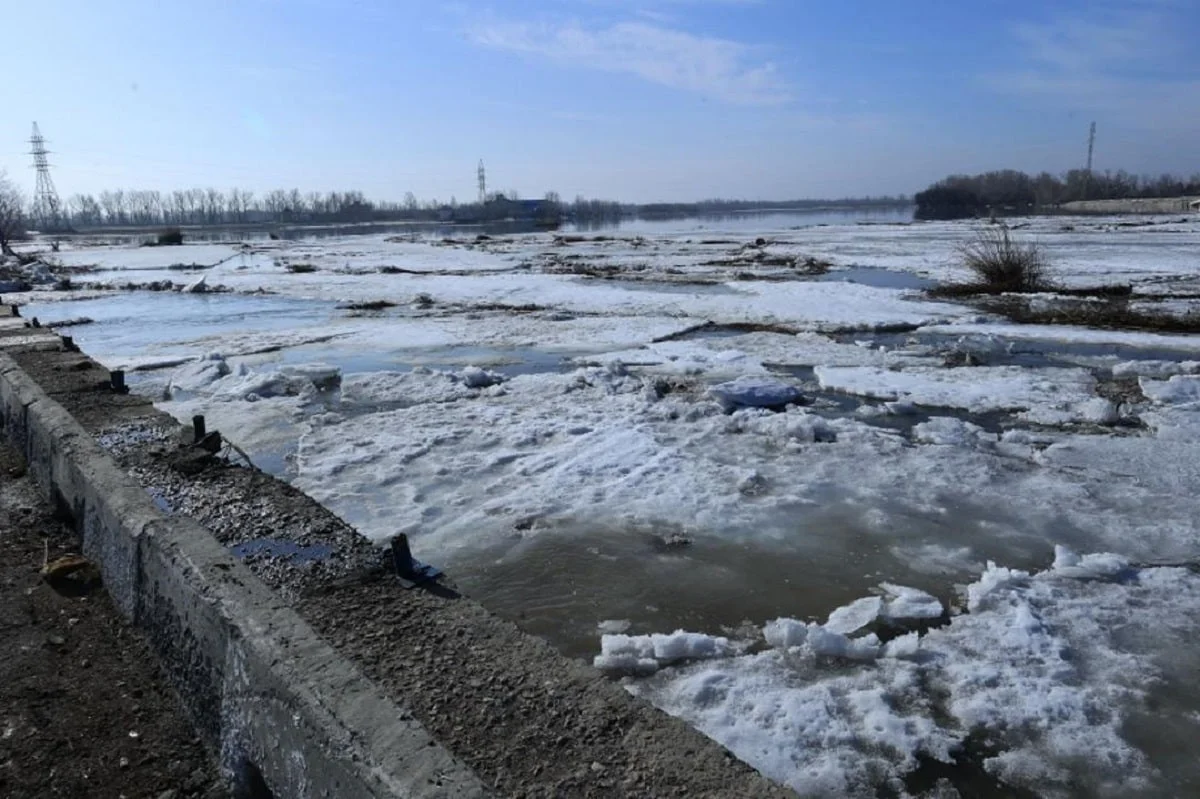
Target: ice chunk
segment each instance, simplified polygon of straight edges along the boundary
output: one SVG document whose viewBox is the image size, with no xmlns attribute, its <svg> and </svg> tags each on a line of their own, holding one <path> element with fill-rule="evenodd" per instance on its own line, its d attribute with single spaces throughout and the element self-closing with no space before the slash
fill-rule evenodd
<svg viewBox="0 0 1200 799">
<path fill-rule="evenodd" d="M 1060 576 L 1081 579 L 1110 579 L 1128 572 L 1130 568 L 1128 559 L 1113 553 L 1093 553 L 1081 556 L 1065 546 L 1055 545 L 1055 559 L 1052 567 L 1053 573 Z"/>
<path fill-rule="evenodd" d="M 211 354 L 202 359 L 188 363 L 175 370 L 169 381 L 167 391 L 173 397 L 179 392 L 194 392 L 204 390 L 215 382 L 231 373 L 231 368 L 220 354 Z"/>
<path fill-rule="evenodd" d="M 709 395 L 718 400 L 727 411 L 742 407 L 767 408 L 778 408 L 799 401 L 803 396 L 801 391 L 797 386 L 773 379 L 750 376 L 744 376 L 731 381 L 713 386 L 709 390 Z"/>
<path fill-rule="evenodd" d="M 206 293 L 208 289 L 206 281 L 206 275 L 202 275 L 201 277 L 185 286 L 182 290 L 183 293 Z"/>
<path fill-rule="evenodd" d="M 777 649 L 789 649 L 803 645 L 814 655 L 845 658 L 855 660 L 873 660 L 879 655 L 879 639 L 873 634 L 853 639 L 827 626 L 816 624 L 807 624 L 794 619 L 780 618 L 766 624 L 763 631 L 768 644 Z M 873 597 L 876 602 L 878 608 L 879 598 Z M 837 611 L 830 615 L 832 620 Z"/>
<path fill-rule="evenodd" d="M 703 659 L 728 656 L 734 651 L 727 638 L 678 630 L 671 634 L 655 634 L 651 636 L 654 657 L 663 664 L 687 659 Z"/>
<path fill-rule="evenodd" d="M 601 636 L 601 653 L 594 658 L 593 665 L 599 670 L 612 672 L 651 673 L 658 670 L 658 663 L 653 654 L 654 646 L 649 636 L 633 636 L 622 634 L 606 634 Z"/>
<path fill-rule="evenodd" d="M 599 670 L 617 672 L 651 673 L 661 666 L 687 660 L 699 660 L 726 657 L 736 653 L 736 649 L 727 638 L 678 630 L 674 633 L 646 635 L 604 634 L 601 638 L 601 653 L 593 659 L 593 665 Z"/>
<path fill-rule="evenodd" d="M 819 626 L 813 626 L 808 630 L 807 647 L 816 655 L 838 657 L 853 660 L 872 660 L 878 657 L 880 648 L 878 637 L 872 634 L 859 638 L 850 638 L 844 635 Z"/>
<path fill-rule="evenodd" d="M 855 601 L 849 604 L 838 608 L 831 612 L 824 626 L 826 630 L 842 634 L 849 634 L 859 630 L 875 621 L 878 617 L 883 607 L 883 601 L 878 597 L 867 597 Z"/>
<path fill-rule="evenodd" d="M 1139 383 L 1143 393 L 1152 401 L 1158 404 L 1176 405 L 1196 402 L 1200 401 L 1200 375 L 1174 375 L 1164 381 L 1140 378 Z"/>
<path fill-rule="evenodd" d="M 920 642 L 920 635 L 914 631 L 898 637 L 884 644 L 881 651 L 881 656 L 886 658 L 905 659 L 913 659 L 919 654 Z"/>
<path fill-rule="evenodd" d="M 281 367 L 279 371 L 285 376 L 307 380 L 319 389 L 330 390 L 337 388 L 341 382 L 341 370 L 338 366 L 322 363 L 313 363 L 311 364 L 289 365 Z"/>
<path fill-rule="evenodd" d="M 1063 545 L 1054 545 L 1055 558 L 1052 567 L 1055 571 L 1069 568 L 1078 567 L 1081 561 L 1081 557 L 1073 550 Z"/>
<path fill-rule="evenodd" d="M 614 619 L 610 620 L 603 620 L 597 623 L 597 629 L 604 634 L 619 634 L 627 632 L 631 625 L 631 621 L 627 619 Z"/>
<path fill-rule="evenodd" d="M 459 374 L 459 376 L 465 386 L 469 388 L 486 388 L 500 383 L 505 380 L 504 376 L 495 372 L 483 369 L 472 365 L 464 368 Z"/>
<path fill-rule="evenodd" d="M 913 427 L 913 439 L 918 442 L 939 445 L 962 446 L 974 446 L 982 442 L 995 442 L 998 436 L 988 433 L 979 426 L 954 417 L 936 417 Z"/>
<path fill-rule="evenodd" d="M 1017 366 L 954 368 L 914 366 L 896 370 L 873 366 L 844 367 L 834 366 L 817 366 L 815 374 L 822 388 L 888 401 L 910 401 L 922 406 L 959 408 L 978 413 L 999 410 L 1029 409 L 1061 402 L 1082 401 L 1093 396 L 1094 378 L 1083 368 L 1049 368 L 1035 369 Z"/>
<path fill-rule="evenodd" d="M 1048 445 L 1056 442 L 1056 436 L 1019 429 L 1014 429 L 1003 432 L 1000 439 L 1003 444 L 1034 446 L 1039 445 Z"/>
<path fill-rule="evenodd" d="M 227 378 L 221 381 L 214 396 L 221 400 L 241 400 L 254 401 L 264 398 L 287 396 L 299 396 L 313 390 L 314 384 L 301 374 L 289 374 L 282 370 L 273 370 L 265 372 L 255 372 L 246 368 L 244 364 L 239 364 L 238 368 Z"/>
<path fill-rule="evenodd" d="M 908 400 L 895 400 L 897 401 L 886 402 L 884 406 L 889 414 L 897 416 L 907 416 L 917 414 L 918 410 L 916 405 L 912 402 Z"/>
<path fill-rule="evenodd" d="M 1113 377 L 1129 377 L 1133 376 L 1162 379 L 1178 374 L 1193 374 L 1200 373 L 1200 362 L 1196 361 L 1133 360 L 1115 364 L 1112 368 Z"/>
<path fill-rule="evenodd" d="M 776 648 L 789 648 L 802 645 L 807 639 L 809 628 L 807 623 L 788 618 L 779 618 L 767 623 L 763 629 L 764 637 L 769 645 Z"/>
<path fill-rule="evenodd" d="M 593 667 L 600 671 L 617 674 L 646 675 L 655 673 L 659 668 L 658 662 L 652 658 L 642 658 L 630 653 L 598 654 L 593 659 Z"/>
<path fill-rule="evenodd" d="M 940 618 L 944 612 L 942 604 L 936 597 L 920 589 L 883 582 L 880 587 L 885 593 L 888 600 L 881 613 L 885 618 L 893 620 L 920 619 Z"/>
<path fill-rule="evenodd" d="M 985 599 L 1000 591 L 1027 584 L 1031 574 L 1026 571 L 997 566 L 994 562 L 988 561 L 986 569 L 977 581 L 968 586 L 968 610 L 973 613 L 983 608 Z"/>
<path fill-rule="evenodd" d="M 470 397 L 472 392 L 463 382 L 444 372 L 435 372 L 423 367 L 418 367 L 409 372 L 378 372 L 347 375 L 342 383 L 342 403 L 368 406 L 386 403 L 394 403 L 404 405 L 420 405 L 426 403 L 442 403 Z"/>
<path fill-rule="evenodd" d="M 1097 397 L 1072 405 L 1073 412 L 1080 420 L 1097 424 L 1108 425 L 1114 424 L 1120 420 L 1119 407 L 1112 401 L 1101 397 Z"/>
</svg>

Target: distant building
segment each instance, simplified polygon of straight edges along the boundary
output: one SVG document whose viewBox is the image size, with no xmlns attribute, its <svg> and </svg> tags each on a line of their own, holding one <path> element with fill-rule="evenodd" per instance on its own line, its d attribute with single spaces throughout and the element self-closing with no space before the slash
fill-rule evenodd
<svg viewBox="0 0 1200 799">
<path fill-rule="evenodd" d="M 525 200 L 511 200 L 498 193 L 490 198 L 481 206 L 461 206 L 454 211 L 454 221 L 462 223 L 499 222 L 508 221 L 526 223 L 541 227 L 557 227 L 561 222 L 561 209 L 558 204 L 543 199 Z"/>
<path fill-rule="evenodd" d="M 1190 200 L 1189 207 L 1191 211 L 1200 213 L 1200 198 Z"/>
</svg>

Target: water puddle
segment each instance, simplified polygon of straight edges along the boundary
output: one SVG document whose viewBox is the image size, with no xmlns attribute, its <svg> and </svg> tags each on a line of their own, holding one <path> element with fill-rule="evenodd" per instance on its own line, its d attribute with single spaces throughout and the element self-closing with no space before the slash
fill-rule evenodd
<svg viewBox="0 0 1200 799">
<path fill-rule="evenodd" d="M 229 547 L 230 553 L 240 559 L 260 557 L 282 558 L 297 563 L 308 563 L 320 561 L 328 557 L 332 551 L 330 546 L 322 544 L 303 546 L 289 540 L 264 538 L 241 543 Z"/>
<path fill-rule="evenodd" d="M 1008 562 L 1021 562 L 1008 545 L 987 542 L 984 530 L 992 513 L 981 508 L 955 507 L 950 514 L 896 510 L 889 514 L 886 535 L 870 528 L 856 503 L 833 502 L 822 506 L 780 506 L 752 540 L 742 540 L 725 530 L 688 532 L 686 544 L 667 545 L 680 532 L 669 525 L 616 529 L 576 521 L 553 524 L 487 550 L 465 552 L 442 563 L 460 587 L 491 610 L 548 641 L 570 656 L 586 658 L 597 652 L 600 620 L 623 620 L 633 634 L 685 629 L 728 633 L 748 622 L 756 625 L 781 615 L 822 620 L 831 609 L 868 594 L 882 581 L 898 582 L 930 591 L 945 601 L 951 598 L 953 580 L 970 578 L 971 564 L 964 562 L 922 572 L 905 553 L 948 540 L 962 547 L 978 544 L 982 557 L 1001 556 Z"/>
<path fill-rule="evenodd" d="M 837 268 L 811 279 L 820 282 L 840 282 L 855 283 L 877 288 L 905 290 L 926 290 L 937 285 L 936 281 L 911 272 L 898 271 L 875 267 L 851 267 L 843 269 Z"/>
<path fill-rule="evenodd" d="M 624 280 L 615 279 L 604 281 L 603 286 L 630 291 L 656 293 L 690 295 L 733 295 L 741 293 L 736 289 L 724 283 L 693 283 L 678 281 Z M 595 281 L 576 281 L 586 285 L 595 285 Z"/>
</svg>

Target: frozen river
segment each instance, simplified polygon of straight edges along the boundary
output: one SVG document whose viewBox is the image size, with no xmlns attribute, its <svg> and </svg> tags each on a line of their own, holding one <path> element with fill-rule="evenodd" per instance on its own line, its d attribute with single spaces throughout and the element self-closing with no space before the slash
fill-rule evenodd
<svg viewBox="0 0 1200 799">
<path fill-rule="evenodd" d="M 1193 741 L 1200 732 L 1200 694 L 1194 686 L 1200 557 L 1200 337 L 1011 324 L 966 306 L 927 299 L 921 288 L 965 277 L 955 256 L 971 225 L 780 215 L 643 224 L 611 231 L 483 237 L 367 236 L 154 248 L 75 246 L 57 254 L 78 290 L 28 292 L 22 314 L 46 322 L 90 318 L 68 331 L 80 346 L 182 419 L 199 412 L 263 466 L 305 490 L 374 539 L 407 531 L 420 558 L 439 564 L 485 606 L 626 680 L 629 690 L 684 718 L 774 778 L 819 795 L 945 795 L 950 785 L 1002 795 L 1189 795 L 1200 791 Z M 1135 228 L 1116 220 L 1055 218 L 1022 221 L 1020 233 L 1042 244 L 1062 285 L 1132 284 L 1137 301 L 1186 313 L 1196 301 L 1200 219 L 1163 218 Z M 218 293 L 139 290 L 200 281 Z"/>
</svg>

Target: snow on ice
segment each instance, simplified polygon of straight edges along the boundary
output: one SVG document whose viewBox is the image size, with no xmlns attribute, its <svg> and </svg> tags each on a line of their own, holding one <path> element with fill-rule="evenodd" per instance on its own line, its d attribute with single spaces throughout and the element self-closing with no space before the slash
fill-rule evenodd
<svg viewBox="0 0 1200 799">
<path fill-rule="evenodd" d="M 780 618 L 763 627 L 770 650 L 659 670 L 653 677 L 626 680 L 628 690 L 691 722 L 768 775 L 794 787 L 803 796 L 873 796 L 881 784 L 905 794 L 903 776 L 916 769 L 921 755 L 948 763 L 972 748 L 974 735 L 985 735 L 993 751 L 981 754 L 985 769 L 1008 784 L 1050 796 L 1089 794 L 1153 794 L 1156 787 L 1169 791 L 1150 759 L 1122 736 L 1125 722 L 1138 713 L 1150 687 L 1165 677 L 1160 660 L 1196 633 L 1200 577 L 1186 568 L 1131 568 L 1124 559 L 1106 552 L 1081 556 L 1059 546 L 1053 567 L 1035 574 L 991 564 L 967 589 L 969 610 L 938 629 L 898 636 L 880 647 L 873 634 L 854 638 L 828 628 L 845 616 L 835 611 L 827 625 Z M 1165 632 L 1156 637 L 1130 639 L 1121 632 L 1128 625 L 1157 627 Z M 857 618 L 879 608 L 877 596 L 840 609 Z M 936 600 L 919 601 L 931 613 Z M 1200 732 L 1200 724 L 1192 721 L 1189 734 Z"/>
</svg>

